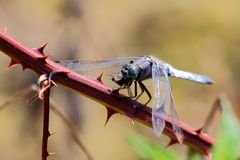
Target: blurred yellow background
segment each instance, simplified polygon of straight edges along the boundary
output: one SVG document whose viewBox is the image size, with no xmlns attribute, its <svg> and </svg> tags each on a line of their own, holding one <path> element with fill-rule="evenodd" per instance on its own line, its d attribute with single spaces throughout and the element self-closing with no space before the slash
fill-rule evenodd
<svg viewBox="0 0 240 160">
<path fill-rule="evenodd" d="M 239 103 L 240 93 L 240 73 L 240 30 L 239 9 L 240 1 L 234 0 L 225 1 L 221 0 L 183 1 L 171 0 L 167 1 L 155 0 L 150 1 L 144 0 L 125 0 L 119 1 L 103 0 L 99 1 L 95 0 L 83 1 L 79 0 L 33 0 L 7 0 L 0 0 L 0 31 L 7 29 L 7 33 L 30 48 L 37 47 L 48 40 L 49 44 L 45 52 L 53 59 L 98 59 L 122 56 L 139 56 L 152 54 L 168 62 L 177 68 L 207 75 L 214 79 L 215 84 L 211 86 L 205 86 L 182 80 L 172 79 L 175 103 L 180 120 L 196 128 L 201 127 L 217 96 L 221 93 L 225 93 L 230 99 L 238 116 L 240 115 Z M 82 138 L 83 142 L 90 152 L 94 159 L 105 160 L 139 159 L 126 140 L 129 133 L 135 132 L 146 136 L 165 146 L 168 139 L 164 136 L 157 138 L 151 129 L 136 122 L 134 126 L 129 118 L 119 115 L 114 115 L 105 128 L 106 110 L 100 104 L 59 87 L 55 87 L 52 92 L 52 97 L 71 118 L 79 128 L 79 134 Z M 21 101 L 15 102 L 0 112 L 0 159 L 16 159 L 20 160 L 31 159 L 40 159 L 41 153 L 41 135 L 42 131 L 41 116 L 41 104 L 36 102 L 31 106 L 26 105 L 25 101 L 31 99 L 31 96 Z M 49 140 L 49 150 L 57 153 L 48 159 L 68 159 L 87 159 L 71 138 L 66 127 L 60 118 L 51 113 L 50 122 L 51 131 L 56 133 Z M 5 54 L 0 54 L 0 98 L 2 103 L 8 97 L 26 86 L 37 82 L 37 76 L 29 70 L 22 72 L 20 65 L 4 71 L 10 60 Z M 218 116 L 208 133 L 215 136 L 218 126 Z M 177 145 L 172 147 L 176 152 L 186 150 L 186 146 Z"/>
</svg>

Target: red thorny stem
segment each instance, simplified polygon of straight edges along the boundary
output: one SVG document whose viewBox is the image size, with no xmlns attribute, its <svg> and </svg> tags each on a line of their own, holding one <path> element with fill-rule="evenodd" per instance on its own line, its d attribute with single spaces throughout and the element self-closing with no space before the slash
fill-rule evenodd
<svg viewBox="0 0 240 160">
<path fill-rule="evenodd" d="M 107 87 L 101 83 L 100 79 L 95 80 L 87 78 L 81 75 L 59 65 L 54 62 L 41 53 L 28 48 L 5 34 L 0 32 L 0 50 L 12 58 L 11 64 L 18 63 L 22 65 L 24 69 L 28 68 L 34 71 L 40 75 L 43 74 L 48 74 L 54 72 L 58 72 L 58 74 L 54 74 L 52 78 L 53 81 L 65 87 L 75 91 L 92 99 L 99 102 L 105 106 L 109 112 L 108 116 L 116 112 L 127 116 L 132 119 L 140 122 L 151 127 L 152 127 L 151 112 L 151 108 L 148 107 L 134 100 L 127 98 L 123 95 L 117 94 L 113 94 L 111 89 Z M 201 130 L 194 129 L 188 125 L 181 122 L 181 128 L 183 132 L 183 143 L 192 148 L 210 157 L 211 155 L 211 148 L 214 143 L 214 139 L 210 136 L 201 132 Z M 164 131 L 164 134 L 170 137 L 172 145 L 176 141 L 176 137 L 171 125 L 172 123 L 171 118 L 165 118 L 166 124 Z M 136 108 L 142 108 L 136 114 Z"/>
<path fill-rule="evenodd" d="M 43 109 L 43 126 L 42 143 L 42 160 L 47 160 L 48 154 L 49 156 L 48 149 L 48 137 L 51 135 L 49 131 L 49 111 L 50 109 L 49 104 L 50 88 L 47 80 L 46 79 L 43 83 L 43 87 L 46 87 L 45 91 L 43 93 L 44 108 Z"/>
</svg>

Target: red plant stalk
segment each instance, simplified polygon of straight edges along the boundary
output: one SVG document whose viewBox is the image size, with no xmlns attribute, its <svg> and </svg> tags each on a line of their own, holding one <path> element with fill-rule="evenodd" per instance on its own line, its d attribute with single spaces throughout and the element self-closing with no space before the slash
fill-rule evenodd
<svg viewBox="0 0 240 160">
<path fill-rule="evenodd" d="M 65 87 L 75 91 L 92 99 L 102 104 L 107 107 L 108 113 L 108 118 L 115 113 L 119 113 L 125 115 L 134 120 L 149 126 L 152 127 L 152 121 L 151 119 L 152 113 L 150 108 L 136 101 L 126 97 L 117 93 L 113 94 L 112 90 L 101 83 L 101 77 L 95 79 L 89 79 L 73 71 L 61 66 L 48 58 L 42 53 L 45 46 L 43 46 L 37 49 L 38 51 L 30 49 L 5 34 L 0 32 L 0 49 L 6 54 L 11 57 L 12 60 L 10 65 L 17 63 L 21 64 L 24 69 L 28 68 L 34 71 L 39 74 L 49 74 L 53 72 L 57 72 L 52 78 L 54 82 Z M 211 148 L 214 143 L 214 139 L 210 136 L 201 132 L 201 130 L 196 130 L 188 125 L 181 122 L 181 128 L 183 132 L 183 143 L 192 148 L 208 156 L 211 156 Z M 164 131 L 164 134 L 170 137 L 172 143 L 177 142 L 176 137 L 174 132 L 172 128 L 172 123 L 171 118 L 165 118 L 166 124 Z M 136 108 L 141 108 L 137 113 Z"/>
<path fill-rule="evenodd" d="M 50 96 L 50 88 L 47 80 L 43 82 L 43 87 L 47 87 L 42 89 L 46 89 L 45 90 L 43 93 L 43 99 L 44 103 L 43 112 L 43 126 L 42 143 L 42 160 L 47 160 L 48 155 L 49 155 L 48 149 L 47 145 L 48 147 L 48 139 L 51 134 L 50 135 L 49 128 L 49 112 L 50 108 L 49 103 L 50 105 L 49 101 L 50 102 L 49 100 Z"/>
</svg>

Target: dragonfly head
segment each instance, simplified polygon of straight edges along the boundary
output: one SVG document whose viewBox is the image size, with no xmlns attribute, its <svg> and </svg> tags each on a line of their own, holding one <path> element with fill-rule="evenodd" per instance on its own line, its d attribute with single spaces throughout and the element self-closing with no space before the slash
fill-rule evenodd
<svg viewBox="0 0 240 160">
<path fill-rule="evenodd" d="M 139 70 L 137 66 L 134 64 L 130 62 L 129 64 L 125 64 L 122 68 L 121 70 L 122 78 L 129 79 L 135 79 L 137 78 L 139 74 Z"/>
<path fill-rule="evenodd" d="M 119 85 L 119 86 L 124 87 L 128 87 L 132 84 L 133 80 L 137 78 L 139 74 L 139 69 L 137 65 L 133 64 L 133 62 L 132 60 L 129 64 L 125 64 L 122 68 L 121 71 L 121 75 L 123 76 L 119 77 L 121 79 L 115 79 L 113 76 L 112 81 L 113 81 Z"/>
</svg>

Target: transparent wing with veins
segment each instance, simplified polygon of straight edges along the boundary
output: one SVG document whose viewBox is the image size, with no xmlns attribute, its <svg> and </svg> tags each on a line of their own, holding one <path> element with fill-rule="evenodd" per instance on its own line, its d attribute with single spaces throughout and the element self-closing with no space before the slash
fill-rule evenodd
<svg viewBox="0 0 240 160">
<path fill-rule="evenodd" d="M 165 120 L 167 117 L 166 109 L 170 109 L 170 115 L 172 119 L 172 125 L 173 131 L 174 131 L 179 142 L 182 143 L 183 139 L 183 136 L 181 128 L 178 119 L 174 104 L 170 80 L 169 80 L 167 72 L 163 66 L 162 62 L 157 60 L 158 59 L 154 59 L 152 69 L 153 90 L 153 99 L 152 120 L 153 128 L 157 136 L 159 136 L 163 132 L 165 125 Z"/>
<path fill-rule="evenodd" d="M 153 129 L 156 135 L 159 136 L 160 136 L 164 129 L 165 125 L 165 120 L 164 120 L 167 116 L 165 109 L 166 97 L 165 93 L 160 90 L 160 86 L 164 86 L 161 83 L 163 82 L 162 79 L 160 68 L 160 67 L 157 63 L 153 63 L 152 70 L 153 91 L 153 98 L 152 117 L 152 121 Z"/>
<path fill-rule="evenodd" d="M 126 64 L 132 61 L 136 60 L 142 57 L 117 57 L 119 58 L 114 58 L 99 60 L 65 60 L 55 61 L 55 62 L 60 64 L 76 72 L 81 73 L 91 71 L 95 71 L 103 69 L 105 69 L 113 67 L 122 67 L 123 64 Z"/>
</svg>

